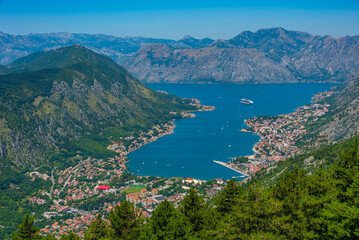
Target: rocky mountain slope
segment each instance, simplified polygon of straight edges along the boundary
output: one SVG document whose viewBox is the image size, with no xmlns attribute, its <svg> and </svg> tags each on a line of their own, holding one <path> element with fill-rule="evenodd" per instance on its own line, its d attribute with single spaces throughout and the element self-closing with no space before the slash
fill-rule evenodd
<svg viewBox="0 0 359 240">
<path fill-rule="evenodd" d="M 359 56 L 359 36 L 339 38 L 315 36 L 302 32 L 288 31 L 280 28 L 258 30 L 256 33 L 244 32 L 229 40 L 217 40 L 206 47 L 195 49 L 177 49 L 157 44 L 148 45 L 140 50 L 126 61 L 122 63 L 126 68 L 141 80 L 149 82 L 176 82 L 181 81 L 198 82 L 202 81 L 207 82 L 263 83 L 300 82 L 339 82 L 344 81 L 359 71 L 359 64 L 357 60 Z"/>
<path fill-rule="evenodd" d="M 60 47 L 78 44 L 109 57 L 118 62 L 124 61 L 133 53 L 137 52 L 142 47 L 152 43 L 162 43 L 170 45 L 174 47 L 181 47 L 190 48 L 198 46 L 208 46 L 205 44 L 209 44 L 214 41 L 210 39 L 205 39 L 201 40 L 192 38 L 188 36 L 178 41 L 163 39 L 158 39 L 139 37 L 117 37 L 109 35 L 99 34 L 79 34 L 63 32 L 59 33 L 32 34 L 24 35 L 13 35 L 0 32 L 0 64 L 9 64 L 16 59 L 38 51 L 55 49 Z"/>
<path fill-rule="evenodd" d="M 43 49 L 51 49 L 76 43 L 81 44 L 95 51 L 110 57 L 118 63 L 122 65 L 141 81 L 148 82 L 189 82 L 193 83 L 204 82 L 261 83 L 300 82 L 342 82 L 350 78 L 359 71 L 359 36 L 351 36 L 336 38 L 329 36 L 314 36 L 304 32 L 290 31 L 280 28 L 262 29 L 256 32 L 245 31 L 233 38 L 228 40 L 197 39 L 187 36 L 178 41 L 163 39 L 139 38 L 121 38 L 105 35 L 75 34 L 67 33 L 33 34 L 23 36 L 0 33 L 0 63 L 7 64 L 19 57 Z M 0 72 L 5 67 L 0 66 Z"/>
<path fill-rule="evenodd" d="M 16 61 L 7 68 L 13 74 L 0 75 L 0 154 L 1 164 L 12 163 L 19 167 L 39 164 L 48 160 L 55 153 L 65 153 L 75 154 L 79 151 L 83 154 L 90 150 L 95 155 L 100 151 L 96 144 L 102 141 L 104 145 L 108 144 L 109 138 L 124 135 L 129 135 L 137 129 L 146 128 L 156 124 L 166 122 L 173 118 L 170 111 L 181 111 L 185 109 L 194 109 L 193 105 L 189 107 L 184 99 L 153 91 L 134 78 L 124 69 L 110 59 L 94 52 L 79 45 L 75 45 L 45 52 L 37 53 Z"/>
<path fill-rule="evenodd" d="M 338 93 L 327 99 L 325 101 L 331 104 L 331 111 L 328 115 L 323 117 L 320 122 L 317 129 L 318 133 L 333 142 L 339 141 L 343 139 L 347 139 L 359 134 L 359 77 L 355 77 L 355 78 L 347 83 L 342 87 Z"/>
<path fill-rule="evenodd" d="M 175 49 L 163 44 L 152 44 L 145 47 L 140 50 L 126 61 L 124 65 L 140 79 L 147 82 L 169 82 L 196 83 L 200 82 L 219 83 L 237 82 L 244 83 L 275 83 L 297 82 L 288 69 L 283 68 L 272 60 L 266 57 L 262 53 L 255 49 L 233 48 L 228 48 L 216 42 L 209 47 L 196 49 Z"/>
</svg>

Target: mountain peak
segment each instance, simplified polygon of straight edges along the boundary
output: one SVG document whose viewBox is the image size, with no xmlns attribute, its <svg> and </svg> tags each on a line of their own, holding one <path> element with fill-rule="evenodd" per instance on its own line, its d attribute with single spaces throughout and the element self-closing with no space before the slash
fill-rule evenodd
<svg viewBox="0 0 359 240">
<path fill-rule="evenodd" d="M 193 38 L 193 37 L 189 35 L 185 35 L 181 40 L 186 41 L 190 40 L 194 40 L 196 38 Z"/>
<path fill-rule="evenodd" d="M 214 40 L 208 38 L 200 39 L 193 38 L 192 36 L 187 35 L 177 42 L 184 44 L 189 47 L 192 48 L 197 48 L 206 47 L 210 45 L 210 44 L 214 42 Z"/>
<path fill-rule="evenodd" d="M 34 53 L 16 60 L 9 65 L 12 66 L 12 72 L 16 72 L 31 71 L 39 70 L 47 68 L 59 68 L 66 67 L 81 63 L 86 65 L 97 64 L 110 66 L 115 67 L 120 67 L 110 59 L 78 44 L 50 50 L 46 50 Z"/>
</svg>

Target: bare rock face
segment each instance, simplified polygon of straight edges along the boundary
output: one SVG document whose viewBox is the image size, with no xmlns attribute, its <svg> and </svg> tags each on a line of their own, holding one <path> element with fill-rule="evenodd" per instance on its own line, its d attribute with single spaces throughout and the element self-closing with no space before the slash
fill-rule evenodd
<svg viewBox="0 0 359 240">
<path fill-rule="evenodd" d="M 247 31 L 242 33 L 230 40 L 216 40 L 206 47 L 183 49 L 178 49 L 162 44 L 150 44 L 143 48 L 121 63 L 131 72 L 141 80 L 147 82 L 207 82 L 256 83 L 311 82 L 342 82 L 352 77 L 359 69 L 359 36 L 338 38 L 327 36 L 313 36 L 307 33 L 286 30 L 281 28 L 259 30 L 255 33 Z"/>
<path fill-rule="evenodd" d="M 359 36 L 348 36 L 340 38 L 334 38 L 330 36 L 314 36 L 304 32 L 290 31 L 280 28 L 262 29 L 255 32 L 245 31 L 228 40 L 219 39 L 213 40 L 208 38 L 198 39 L 187 36 L 178 41 L 165 39 L 157 39 L 137 37 L 127 37 L 123 38 L 106 35 L 76 34 L 68 33 L 32 34 L 23 36 L 0 33 L 0 64 L 7 64 L 18 58 L 43 49 L 51 49 L 74 44 L 80 44 L 109 57 L 126 68 L 143 82 L 159 82 L 220 83 L 224 82 L 235 83 L 329 82 L 342 82 L 349 79 L 359 71 Z M 0 66 L 0 75 L 3 70 L 4 66 Z"/>
<path fill-rule="evenodd" d="M 273 83 L 296 82 L 298 81 L 292 76 L 290 71 L 272 60 L 265 57 L 262 53 L 255 49 L 234 48 L 230 46 L 223 48 L 225 42 L 219 42 L 222 47 L 218 47 L 216 43 L 209 47 L 196 49 L 175 49 L 163 44 L 152 44 L 143 48 L 128 60 L 123 65 L 138 78 L 148 82 L 169 82 L 173 83 L 178 82 L 198 82 L 227 83 Z"/>
<path fill-rule="evenodd" d="M 330 140 L 335 142 L 336 141 L 349 138 L 355 136 L 359 134 L 359 78 L 354 78 L 353 80 L 349 81 L 343 89 L 337 94 L 332 97 L 331 101 L 334 108 L 332 111 L 332 116 L 321 126 L 319 130 L 320 134 L 326 136 Z"/>
</svg>

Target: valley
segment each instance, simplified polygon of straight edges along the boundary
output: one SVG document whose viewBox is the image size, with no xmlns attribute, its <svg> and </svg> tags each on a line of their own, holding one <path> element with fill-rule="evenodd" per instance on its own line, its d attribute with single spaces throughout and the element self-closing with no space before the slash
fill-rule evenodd
<svg viewBox="0 0 359 240">
<path fill-rule="evenodd" d="M 59 238 L 73 232 L 85 238 L 89 227 L 100 216 L 111 219 L 115 211 L 130 202 L 143 217 L 150 217 L 157 213 L 156 209 L 169 202 L 177 209 L 181 209 L 188 198 L 194 197 L 194 191 L 211 204 L 221 198 L 234 183 L 245 188 L 258 181 L 266 186 L 281 186 L 281 177 L 296 173 L 298 167 L 305 169 L 311 175 L 321 174 L 321 168 L 328 169 L 341 158 L 339 150 L 347 150 L 355 144 L 357 133 L 358 78 L 353 78 L 339 86 L 297 83 L 285 85 L 192 85 L 151 85 L 156 91 L 138 81 L 124 69 L 109 59 L 79 45 L 75 45 L 44 52 L 38 52 L 17 60 L 7 67 L 1 69 L 0 84 L 1 101 L 0 110 L 0 135 L 1 179 L 0 210 L 1 238 L 8 238 L 26 213 L 35 218 L 41 235 Z M 167 162 L 170 156 L 153 152 L 151 156 L 146 149 L 160 149 L 170 150 L 174 141 L 172 148 L 183 153 L 175 155 L 183 161 Z M 203 161 L 193 148 L 203 150 L 212 157 Z M 254 105 L 240 105 L 239 100 L 244 97 L 254 99 Z M 235 175 L 242 180 L 240 184 L 226 181 Z M 250 152 L 250 137 L 254 145 L 252 154 L 237 154 L 244 151 Z M 178 139 L 191 145 L 192 150 L 185 150 Z M 213 164 L 217 162 L 238 172 Z M 311 96 L 313 102 L 304 106 Z M 196 96 L 203 102 L 211 106 L 203 106 Z M 218 142 L 210 143 L 214 135 Z M 190 131 L 199 135 L 191 138 Z M 181 135 L 185 129 L 189 136 Z M 175 126 L 180 132 L 174 134 Z M 249 133 L 260 135 L 260 140 L 255 136 Z M 195 157 L 186 159 L 186 154 Z M 233 161 L 227 162 L 230 156 Z"/>
</svg>

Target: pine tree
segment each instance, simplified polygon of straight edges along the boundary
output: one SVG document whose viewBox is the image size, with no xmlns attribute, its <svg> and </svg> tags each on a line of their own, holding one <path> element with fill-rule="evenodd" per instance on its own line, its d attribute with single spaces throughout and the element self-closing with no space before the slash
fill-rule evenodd
<svg viewBox="0 0 359 240">
<path fill-rule="evenodd" d="M 170 224 L 173 219 L 174 213 L 175 215 L 175 210 L 171 203 L 166 200 L 162 202 L 161 202 L 154 212 L 150 219 L 149 225 L 151 226 L 152 233 L 155 238 L 158 239 L 164 239 L 169 235 L 171 230 L 170 228 Z"/>
<path fill-rule="evenodd" d="M 237 202 L 236 199 L 240 193 L 241 189 L 241 188 L 238 183 L 238 181 L 232 180 L 230 180 L 223 190 L 218 194 L 215 205 L 216 205 L 216 211 L 217 211 L 222 215 L 227 214 L 232 211 L 232 210 L 235 206 Z"/>
<path fill-rule="evenodd" d="M 18 227 L 17 231 L 13 233 L 13 239 L 15 240 L 26 239 L 31 240 L 36 239 L 40 239 L 41 237 L 39 234 L 39 229 L 38 229 L 33 226 L 34 220 L 34 219 L 27 214 L 20 225 L 18 225 Z"/>
<path fill-rule="evenodd" d="M 139 235 L 140 231 L 140 227 L 142 223 L 142 218 L 139 212 L 135 209 L 134 205 L 126 201 L 125 201 L 119 206 L 117 206 L 111 211 L 109 216 L 110 226 L 109 233 L 110 231 L 110 239 L 136 239 Z"/>
<path fill-rule="evenodd" d="M 185 236 L 186 232 L 185 230 L 186 226 L 184 222 L 183 216 L 173 207 L 171 203 L 166 200 L 161 202 L 154 212 L 142 231 L 140 239 L 181 239 Z"/>
<path fill-rule="evenodd" d="M 325 205 L 322 212 L 322 216 L 326 225 L 326 230 L 323 235 L 328 239 L 359 239 L 359 162 L 358 143 L 356 139 L 352 148 L 341 155 L 341 161 L 336 162 L 333 167 L 333 176 L 334 182 L 333 186 L 336 191 L 332 200 L 330 203 Z"/>
<path fill-rule="evenodd" d="M 303 234 L 306 232 L 308 227 L 306 223 L 305 215 L 303 211 L 303 200 L 308 196 L 308 190 L 307 186 L 308 182 L 308 178 L 305 170 L 300 170 L 296 167 L 291 171 L 286 173 L 282 176 L 280 180 L 272 189 L 274 198 L 281 202 L 281 214 L 279 226 L 281 233 L 291 239 L 302 239 L 304 238 Z"/>
<path fill-rule="evenodd" d="M 102 218 L 100 214 L 98 214 L 96 218 L 91 224 L 88 228 L 84 235 L 84 240 L 97 240 L 105 238 L 107 234 L 107 224 Z"/>
<path fill-rule="evenodd" d="M 191 188 L 189 194 L 185 196 L 185 197 L 182 202 L 181 211 L 181 212 L 184 216 L 186 223 L 189 227 L 190 235 L 194 234 L 196 235 L 204 228 L 205 222 L 205 211 L 206 211 L 203 198 L 202 197 L 198 195 L 197 191 L 193 188 Z"/>
<path fill-rule="evenodd" d="M 271 197 L 271 192 L 259 185 L 255 184 L 250 184 L 247 188 L 243 188 L 240 195 L 236 199 L 236 205 L 230 213 L 220 218 L 223 219 L 216 229 L 217 237 L 222 239 L 282 239 L 276 235 L 276 230 L 278 225 L 277 220 L 273 221 L 273 219 L 277 219 L 281 209 L 279 202 Z"/>
</svg>

